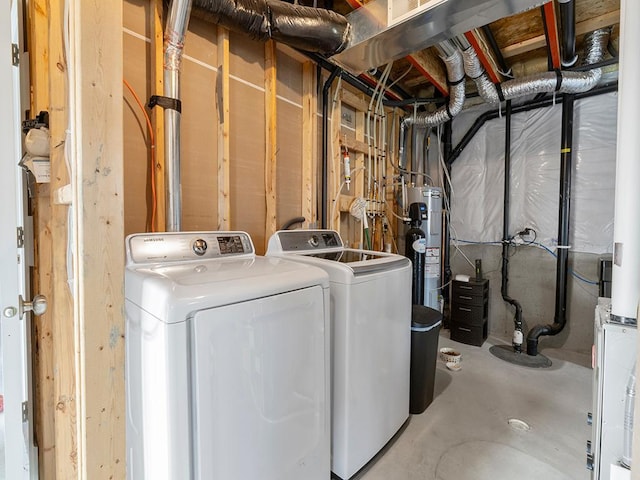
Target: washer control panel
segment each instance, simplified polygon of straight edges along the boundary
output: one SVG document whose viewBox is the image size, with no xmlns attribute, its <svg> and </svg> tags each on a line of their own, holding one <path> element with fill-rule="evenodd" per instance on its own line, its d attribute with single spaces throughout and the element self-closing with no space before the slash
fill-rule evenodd
<svg viewBox="0 0 640 480">
<path fill-rule="evenodd" d="M 343 243 L 338 233 L 332 230 L 284 230 L 276 232 L 270 241 L 269 250 L 273 246 L 276 251 L 286 252 L 317 250 L 343 248 Z"/>
<path fill-rule="evenodd" d="M 236 231 L 226 231 L 224 232 L 186 232 L 135 234 L 128 237 L 126 241 L 127 259 L 127 264 L 156 263 L 166 263 L 190 260 L 225 258 L 233 256 L 255 256 L 255 249 L 248 233 Z"/>
</svg>

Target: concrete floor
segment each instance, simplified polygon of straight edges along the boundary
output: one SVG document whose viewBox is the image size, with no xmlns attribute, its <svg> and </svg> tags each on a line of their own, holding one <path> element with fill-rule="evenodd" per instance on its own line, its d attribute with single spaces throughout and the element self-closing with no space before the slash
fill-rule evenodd
<svg viewBox="0 0 640 480">
<path fill-rule="evenodd" d="M 448 370 L 441 360 L 437 360 L 435 395 L 434 401 L 423 414 L 412 416 L 406 428 L 378 458 L 355 477 L 359 480 L 586 480 L 590 478 L 586 467 L 586 442 L 590 437 L 590 427 L 586 423 L 586 413 L 591 410 L 591 378 L 590 357 L 546 348 L 541 340 L 541 352 L 554 362 L 550 369 L 534 369 L 512 365 L 496 358 L 488 352 L 491 345 L 505 343 L 491 337 L 481 348 L 450 341 L 448 329 L 440 333 L 440 347 L 454 347 L 462 353 L 462 369 L 456 372 Z M 520 419 L 530 426 L 530 430 L 510 426 L 509 419 Z"/>
</svg>

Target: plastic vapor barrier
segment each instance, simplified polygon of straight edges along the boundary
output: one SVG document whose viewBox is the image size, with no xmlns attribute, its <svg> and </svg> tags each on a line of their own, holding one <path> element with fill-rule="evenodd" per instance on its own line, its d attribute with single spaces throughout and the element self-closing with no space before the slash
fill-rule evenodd
<svg viewBox="0 0 640 480">
<path fill-rule="evenodd" d="M 570 249 L 574 251 L 599 254 L 612 252 L 616 150 L 617 93 L 583 99 L 576 102 L 574 122 Z M 512 117 L 510 234 L 514 235 L 527 226 L 537 231 L 537 241 L 553 249 L 557 243 L 561 120 L 562 106 L 558 105 L 516 114 Z M 502 237 L 504 153 L 504 118 L 487 121 L 454 163 L 452 169 L 452 238 L 484 242 L 499 241 Z M 465 111 L 459 118 L 470 115 L 474 118 L 470 122 L 460 121 L 454 128 L 461 124 L 470 124 L 478 115 Z"/>
</svg>

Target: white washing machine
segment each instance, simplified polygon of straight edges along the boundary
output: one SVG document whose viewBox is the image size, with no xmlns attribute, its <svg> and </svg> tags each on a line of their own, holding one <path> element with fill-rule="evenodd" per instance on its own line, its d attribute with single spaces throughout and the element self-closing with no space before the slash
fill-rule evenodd
<svg viewBox="0 0 640 480">
<path fill-rule="evenodd" d="M 127 262 L 125 277 L 126 314 L 127 477 L 132 480 L 299 480 L 303 479 L 324 480 L 330 477 L 329 316 L 329 281 L 324 270 L 280 259 L 255 256 L 251 238 L 244 232 L 197 232 L 132 235 L 126 238 Z"/>
<path fill-rule="evenodd" d="M 411 265 L 408 259 L 400 255 L 345 248 L 338 233 L 330 230 L 288 230 L 276 232 L 269 240 L 267 255 L 286 256 L 301 263 L 319 266 L 329 273 L 331 286 L 332 376 L 332 472 L 344 480 L 350 478 L 369 462 L 398 431 L 409 416 L 410 353 L 411 335 Z"/>
</svg>

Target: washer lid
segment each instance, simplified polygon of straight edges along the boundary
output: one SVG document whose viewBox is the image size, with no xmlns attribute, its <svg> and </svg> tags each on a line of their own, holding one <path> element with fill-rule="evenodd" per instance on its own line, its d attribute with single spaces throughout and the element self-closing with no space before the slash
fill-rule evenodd
<svg viewBox="0 0 640 480">
<path fill-rule="evenodd" d="M 347 272 L 352 276 L 371 274 L 409 266 L 410 262 L 405 256 L 383 252 L 345 248 L 338 233 L 331 230 L 287 230 L 276 232 L 270 239 L 268 244 L 267 255 L 284 255 L 311 263 L 333 271 Z M 333 274 L 332 280 L 337 280 Z M 337 274 L 342 278 L 342 273 Z"/>
<path fill-rule="evenodd" d="M 181 247 L 177 248 L 180 253 L 167 250 L 167 245 L 160 241 L 147 242 L 144 257 L 136 256 L 136 242 L 129 242 L 133 238 L 127 237 L 127 248 L 133 247 L 133 252 L 128 251 L 129 261 L 125 271 L 125 293 L 127 300 L 167 323 L 182 322 L 195 311 L 246 301 L 315 286 L 329 288 L 328 274 L 319 268 L 289 261 L 282 258 L 267 258 L 245 253 L 223 253 L 209 258 L 180 260 L 174 259 L 186 251 Z M 179 238 L 172 238 L 170 243 L 179 239 L 178 245 L 190 245 L 186 239 L 201 238 L 216 240 L 221 237 L 230 237 L 229 232 L 211 232 L 207 235 L 199 234 L 176 234 Z M 163 252 L 167 258 L 158 258 L 154 252 Z M 152 238 L 168 234 L 144 235 L 144 238 Z"/>
</svg>

